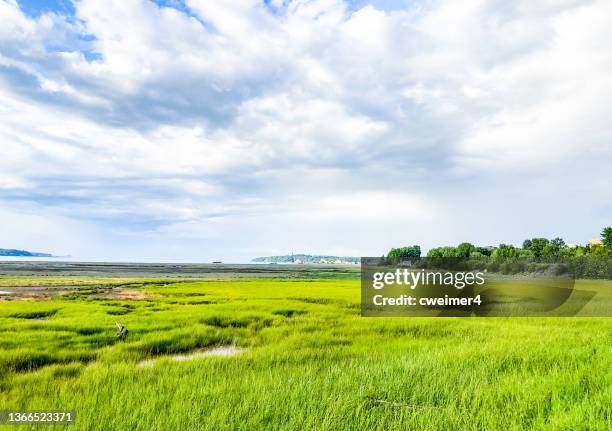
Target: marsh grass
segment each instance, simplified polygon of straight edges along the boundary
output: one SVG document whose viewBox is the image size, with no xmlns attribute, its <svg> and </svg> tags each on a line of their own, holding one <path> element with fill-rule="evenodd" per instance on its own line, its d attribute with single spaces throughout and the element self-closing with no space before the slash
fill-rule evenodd
<svg viewBox="0 0 612 431">
<path fill-rule="evenodd" d="M 187 430 L 194 429 L 293 430 L 404 430 L 408 429 L 479 430 L 609 430 L 612 417 L 612 318 L 363 318 L 359 316 L 359 280 L 240 280 L 153 284 L 143 284 L 147 298 L 127 300 L 97 298 L 90 295 L 58 296 L 46 301 L 0 301 L 0 409 L 71 409 L 78 413 L 74 430 Z M 240 356 L 204 356 L 177 362 L 171 357 L 234 344 L 242 350 Z M 130 330 L 127 340 L 121 342 L 114 337 L 116 319 Z M 609 282 L 589 282 L 589 288 L 610 288 Z M 155 366 L 143 367 L 138 364 L 154 358 Z"/>
</svg>

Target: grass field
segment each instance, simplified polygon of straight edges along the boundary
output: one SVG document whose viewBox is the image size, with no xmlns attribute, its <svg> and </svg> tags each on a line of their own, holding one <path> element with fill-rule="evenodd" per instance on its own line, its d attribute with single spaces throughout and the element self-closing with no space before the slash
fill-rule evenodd
<svg viewBox="0 0 612 431">
<path fill-rule="evenodd" d="M 132 279 L 0 277 L 0 291 L 16 286 L 48 287 L 44 296 L 25 296 L 17 300 L 0 301 L 0 409 L 68 409 L 77 412 L 73 430 L 160 430 L 221 429 L 422 430 L 525 430 L 612 430 L 612 318 L 360 318 L 359 281 L 354 279 L 277 279 L 170 281 Z M 130 329 L 126 341 L 115 339 L 115 320 Z M 612 287 L 611 282 L 579 281 L 579 287 Z"/>
</svg>

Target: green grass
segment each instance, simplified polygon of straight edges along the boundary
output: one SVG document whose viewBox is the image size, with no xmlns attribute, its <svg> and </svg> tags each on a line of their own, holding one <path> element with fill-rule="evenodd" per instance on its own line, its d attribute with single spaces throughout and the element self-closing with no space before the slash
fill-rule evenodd
<svg viewBox="0 0 612 431">
<path fill-rule="evenodd" d="M 458 430 L 610 430 L 612 421 L 612 318 L 364 318 L 359 316 L 359 280 L 264 280 L 260 279 L 147 284 L 137 290 L 146 294 L 144 299 L 103 299 L 90 290 L 42 301 L 0 301 L 0 409 L 68 409 L 77 411 L 74 430 L 119 430 L 262 429 L 379 430 L 436 429 Z M 174 362 L 171 355 L 235 343 L 245 351 L 233 357 L 206 357 L 190 361 Z M 116 319 L 130 330 L 127 340 L 119 341 L 114 337 Z M 612 287 L 609 282 L 580 282 L 591 288 Z M 155 358 L 153 366 L 139 367 L 140 361 Z"/>
</svg>

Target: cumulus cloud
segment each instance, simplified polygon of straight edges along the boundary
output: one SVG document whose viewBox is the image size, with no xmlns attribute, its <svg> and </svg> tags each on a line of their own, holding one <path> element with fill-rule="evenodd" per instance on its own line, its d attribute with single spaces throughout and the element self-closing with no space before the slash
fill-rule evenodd
<svg viewBox="0 0 612 431">
<path fill-rule="evenodd" d="M 135 258 L 207 258 L 246 259 L 249 253 L 285 252 L 289 249 L 350 254 L 381 254 L 389 246 L 419 241 L 426 246 L 470 238 L 484 243 L 511 242 L 532 234 L 568 235 L 571 242 L 581 242 L 596 234 L 610 212 L 610 130 L 607 124 L 607 101 L 612 95 L 612 55 L 607 47 L 612 7 L 606 0 L 488 1 L 483 0 L 410 2 L 320 0 L 264 1 L 259 0 L 154 2 L 149 0 L 75 1 L 73 11 L 43 11 L 37 15 L 27 13 L 16 0 L 0 0 L 0 64 L 0 199 L 12 218 L 25 209 L 53 217 L 57 224 L 88 229 L 92 235 L 65 234 L 88 239 L 89 249 L 123 247 Z M 47 245 L 20 223 L 18 231 L 26 247 Z M 573 201 L 572 210 L 554 203 L 554 197 Z"/>
</svg>

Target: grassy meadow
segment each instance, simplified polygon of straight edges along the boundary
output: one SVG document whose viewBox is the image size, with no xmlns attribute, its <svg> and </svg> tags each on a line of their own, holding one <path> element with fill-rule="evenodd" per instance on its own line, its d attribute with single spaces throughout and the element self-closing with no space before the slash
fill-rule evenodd
<svg viewBox="0 0 612 431">
<path fill-rule="evenodd" d="M 610 430 L 612 422 L 612 318 L 360 318 L 360 281 L 350 275 L 339 277 L 231 279 L 209 280 L 110 279 L 87 277 L 0 277 L 0 291 L 14 286 L 45 287 L 45 295 L 0 300 L 0 409 L 65 409 L 77 412 L 73 430 L 310 430 L 498 430 Z M 130 330 L 126 340 L 115 338 L 117 320 Z M 609 281 L 578 281 L 582 287 L 612 287 Z"/>
</svg>

